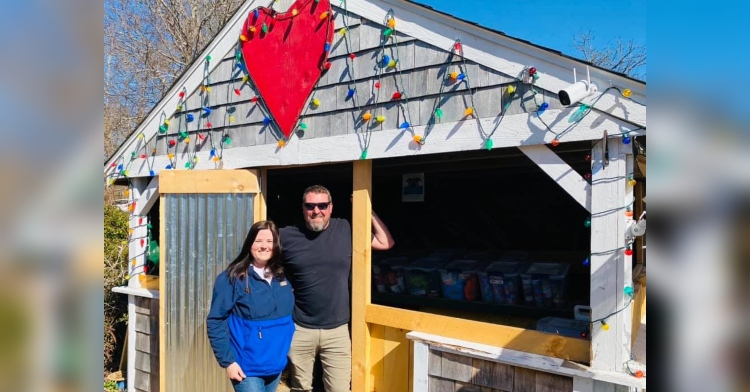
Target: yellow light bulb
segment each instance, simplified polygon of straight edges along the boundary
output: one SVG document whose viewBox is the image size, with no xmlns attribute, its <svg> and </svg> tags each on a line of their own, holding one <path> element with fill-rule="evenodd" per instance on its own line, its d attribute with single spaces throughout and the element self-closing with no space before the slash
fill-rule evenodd
<svg viewBox="0 0 750 392">
<path fill-rule="evenodd" d="M 221 159 L 217 156 L 214 156 L 213 159 L 214 162 L 217 162 Z"/>
<path fill-rule="evenodd" d="M 328 18 L 329 13 L 327 11 L 322 13 L 321 12 L 320 19 L 320 20 L 324 20 L 324 19 Z"/>
<path fill-rule="evenodd" d="M 420 135 L 414 135 L 413 139 L 414 141 L 415 142 L 419 144 L 420 142 L 421 144 L 422 138 Z"/>
<path fill-rule="evenodd" d="M 277 144 L 279 148 L 280 147 L 284 147 L 286 143 L 282 138 L 281 140 L 279 140 Z"/>
<path fill-rule="evenodd" d="M 508 86 L 507 89 L 507 93 L 510 95 L 514 94 L 516 90 L 515 86 Z"/>
<path fill-rule="evenodd" d="M 129 197 L 130 193 L 130 191 L 129 190 L 125 190 L 124 192 L 124 196 L 127 197 Z"/>
<path fill-rule="evenodd" d="M 235 121 L 235 117 L 232 115 L 230 115 L 228 119 L 230 123 L 233 123 Z"/>
<path fill-rule="evenodd" d="M 455 71 L 454 71 L 449 74 L 451 75 L 449 75 L 452 80 L 456 80 L 458 76 L 459 73 Z"/>
<path fill-rule="evenodd" d="M 189 138 L 185 138 L 184 141 L 187 145 L 188 144 L 190 143 L 190 139 Z"/>
<path fill-rule="evenodd" d="M 130 228 L 128 230 L 129 235 L 132 235 L 134 233 L 134 229 Z"/>
<path fill-rule="evenodd" d="M 394 29 L 396 25 L 395 19 L 394 18 L 390 18 L 387 23 L 387 26 L 392 29 Z"/>
<path fill-rule="evenodd" d="M 249 30 L 251 33 L 255 33 L 257 29 L 256 28 L 255 26 L 251 26 L 249 29 Z"/>
<path fill-rule="evenodd" d="M 468 116 L 472 115 L 474 111 L 472 107 L 469 107 L 465 110 L 464 115 L 464 116 Z"/>
<path fill-rule="evenodd" d="M 142 133 L 138 135 L 138 138 L 141 139 L 145 139 L 143 138 L 145 137 Z M 168 123 L 166 122 L 164 123 L 168 125 Z"/>
<path fill-rule="evenodd" d="M 182 105 L 180 104 L 178 104 L 176 108 L 177 111 L 178 109 L 178 111 L 182 109 Z"/>
<path fill-rule="evenodd" d="M 607 331 L 610 329 L 609 325 L 603 322 L 602 323 L 602 330 Z"/>
<path fill-rule="evenodd" d="M 248 38 L 244 35 L 240 35 L 240 40 L 243 42 L 247 42 L 248 40 Z"/>
<path fill-rule="evenodd" d="M 622 91 L 622 95 L 627 98 L 630 98 L 632 95 L 632 91 L 629 89 L 625 89 Z"/>
<path fill-rule="evenodd" d="M 169 153 L 168 156 L 169 159 L 173 159 L 175 156 L 175 154 L 171 153 Z"/>
<path fill-rule="evenodd" d="M 249 76 L 248 75 L 244 75 L 242 78 L 242 79 L 243 82 L 247 82 L 249 80 Z"/>
<path fill-rule="evenodd" d="M 136 259 L 134 259 L 136 258 L 132 259 L 132 266 L 135 267 L 136 267 L 137 263 Z"/>
<path fill-rule="evenodd" d="M 295 16 L 298 14 L 298 10 L 296 8 L 292 10 L 292 15 Z"/>
<path fill-rule="evenodd" d="M 316 107 L 320 106 L 320 100 L 316 98 L 315 97 L 312 101 L 312 104 Z"/>
<path fill-rule="evenodd" d="M 206 86 L 206 89 L 205 87 L 206 92 L 211 92 L 211 88 L 210 86 Z"/>
<path fill-rule="evenodd" d="M 372 118 L 372 114 L 368 112 L 365 112 L 362 117 L 364 121 L 368 121 Z"/>
<path fill-rule="evenodd" d="M 339 31 L 339 32 L 342 36 L 346 34 L 347 33 L 347 29 L 345 28 L 341 28 Z"/>
<path fill-rule="evenodd" d="M 631 178 L 628 182 L 629 185 L 631 186 L 635 186 L 636 184 L 636 180 L 632 179 Z"/>
<path fill-rule="evenodd" d="M 380 122 L 381 123 L 385 121 L 385 117 L 381 115 L 378 115 L 376 118 L 377 122 Z"/>
<path fill-rule="evenodd" d="M 193 162 L 196 163 L 198 162 L 198 157 L 196 156 L 194 157 L 193 158 Z"/>
<path fill-rule="evenodd" d="M 391 59 L 388 64 L 389 65 L 387 66 L 392 68 L 396 66 L 396 61 L 392 59 Z"/>
<path fill-rule="evenodd" d="M 168 126 L 170 124 L 170 120 L 168 119 L 167 118 L 164 122 L 164 124 Z"/>
</svg>

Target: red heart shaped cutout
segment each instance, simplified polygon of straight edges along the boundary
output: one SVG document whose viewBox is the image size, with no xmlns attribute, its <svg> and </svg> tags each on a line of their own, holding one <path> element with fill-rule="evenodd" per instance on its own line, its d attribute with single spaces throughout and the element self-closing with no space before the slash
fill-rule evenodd
<svg viewBox="0 0 750 392">
<path fill-rule="evenodd" d="M 293 131 L 306 102 L 326 67 L 328 52 L 325 47 L 330 48 L 334 27 L 332 11 L 329 0 L 297 0 L 286 12 L 280 13 L 265 7 L 260 7 L 250 12 L 241 32 L 242 52 L 247 70 L 267 108 L 284 136 L 288 139 Z"/>
</svg>

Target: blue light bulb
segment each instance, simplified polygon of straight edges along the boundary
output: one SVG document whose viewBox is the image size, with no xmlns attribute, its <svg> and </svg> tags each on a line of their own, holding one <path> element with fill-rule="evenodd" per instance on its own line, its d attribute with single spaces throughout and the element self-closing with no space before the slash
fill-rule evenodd
<svg viewBox="0 0 750 392">
<path fill-rule="evenodd" d="M 550 105 L 546 102 L 543 102 L 539 107 L 537 111 L 537 115 L 541 115 L 549 106 Z"/>
<path fill-rule="evenodd" d="M 120 171 L 123 169 L 123 165 L 121 164 L 120 164 L 117 166 L 117 170 Z"/>
<path fill-rule="evenodd" d="M 214 157 L 215 155 L 215 149 L 211 149 L 210 152 L 210 157 Z"/>
<path fill-rule="evenodd" d="M 403 122 L 400 126 L 401 129 L 408 129 L 410 126 L 411 125 L 407 122 Z"/>
<path fill-rule="evenodd" d="M 628 135 L 624 135 L 622 139 L 622 143 L 625 144 L 629 144 L 631 141 L 630 137 Z"/>
<path fill-rule="evenodd" d="M 172 165 L 170 164 L 169 164 L 164 168 L 168 169 L 172 169 Z"/>
<path fill-rule="evenodd" d="M 187 114 L 187 122 L 191 122 L 194 121 L 194 115 L 192 114 Z"/>
<path fill-rule="evenodd" d="M 208 107 L 203 107 L 202 109 L 206 115 L 207 115 L 211 113 L 211 109 Z"/>
<path fill-rule="evenodd" d="M 324 46 L 325 52 L 329 52 L 330 50 L 330 43 L 326 42 Z"/>
<path fill-rule="evenodd" d="M 150 170 L 149 173 L 151 177 L 154 177 L 155 176 L 155 172 L 152 170 Z"/>
<path fill-rule="evenodd" d="M 267 125 L 271 123 L 271 119 L 267 117 L 264 117 L 263 122 L 266 126 Z"/>
<path fill-rule="evenodd" d="M 351 87 L 348 91 L 347 96 L 347 98 L 351 98 L 353 97 L 355 93 L 355 89 L 351 89 Z"/>
<path fill-rule="evenodd" d="M 383 66 L 387 66 L 389 64 L 390 60 L 389 56 L 388 55 L 384 55 L 382 59 L 382 64 Z"/>
</svg>

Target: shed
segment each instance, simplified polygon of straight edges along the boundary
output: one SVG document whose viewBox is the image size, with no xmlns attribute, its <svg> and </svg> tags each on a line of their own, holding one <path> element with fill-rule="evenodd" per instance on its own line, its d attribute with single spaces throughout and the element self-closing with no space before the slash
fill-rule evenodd
<svg viewBox="0 0 750 392">
<path fill-rule="evenodd" d="M 645 187 L 646 83 L 407 0 L 283 0 L 270 3 L 248 0 L 103 167 L 106 185 L 126 185 L 130 215 L 129 284 L 115 290 L 129 295 L 128 391 L 229 390 L 230 386 L 214 359 L 204 329 L 214 278 L 238 252 L 249 227 L 257 220 L 273 219 L 282 227 L 298 217 L 301 191 L 316 182 L 331 188 L 337 215 L 351 220 L 353 229 L 352 296 L 353 391 L 601 391 L 645 389 L 642 361 L 634 361 L 634 346 L 645 310 Z M 390 228 L 397 245 L 387 253 L 370 252 L 371 213 L 374 208 Z"/>
</svg>

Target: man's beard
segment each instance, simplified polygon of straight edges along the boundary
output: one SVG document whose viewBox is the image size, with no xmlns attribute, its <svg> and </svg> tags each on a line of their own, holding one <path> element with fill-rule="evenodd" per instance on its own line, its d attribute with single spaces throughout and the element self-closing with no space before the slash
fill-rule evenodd
<svg viewBox="0 0 750 392">
<path fill-rule="evenodd" d="M 306 220 L 306 225 L 309 230 L 316 232 L 320 232 L 324 230 L 326 228 L 328 221 L 323 219 L 319 222 L 314 222 L 310 220 Z"/>
</svg>

